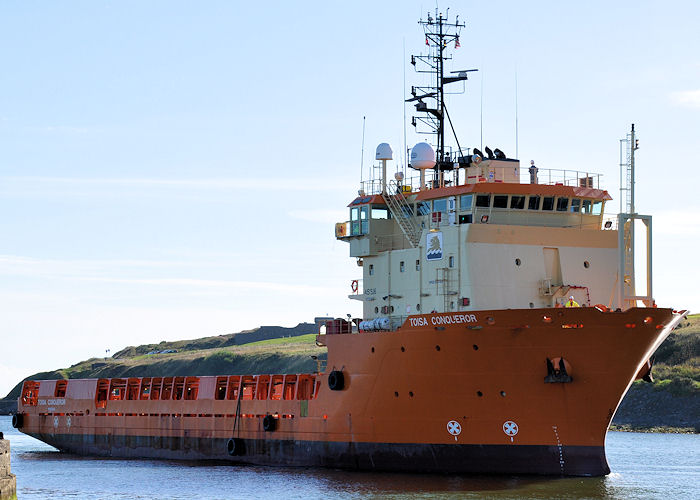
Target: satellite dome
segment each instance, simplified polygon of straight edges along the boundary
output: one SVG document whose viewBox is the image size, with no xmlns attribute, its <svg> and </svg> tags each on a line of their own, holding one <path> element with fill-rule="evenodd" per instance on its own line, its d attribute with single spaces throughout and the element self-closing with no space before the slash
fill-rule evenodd
<svg viewBox="0 0 700 500">
<path fill-rule="evenodd" d="M 436 157 L 435 152 L 431 145 L 426 142 L 422 142 L 415 145 L 411 150 L 411 166 L 416 169 L 430 169 L 434 167 L 436 163 Z"/>
<path fill-rule="evenodd" d="M 396 172 L 394 176 L 396 180 L 396 181 L 400 182 L 403 181 L 404 177 L 404 176 L 403 172 Z"/>
<path fill-rule="evenodd" d="M 393 158 L 392 156 L 393 152 L 390 145 L 387 143 L 382 143 L 377 146 L 376 151 L 376 160 L 392 160 Z"/>
</svg>

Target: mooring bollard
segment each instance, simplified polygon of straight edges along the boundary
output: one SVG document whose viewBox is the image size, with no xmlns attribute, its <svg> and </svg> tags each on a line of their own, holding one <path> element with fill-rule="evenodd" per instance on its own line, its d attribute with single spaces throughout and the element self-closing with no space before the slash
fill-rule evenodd
<svg viewBox="0 0 700 500">
<path fill-rule="evenodd" d="M 16 495 L 16 476 L 11 473 L 10 444 L 8 440 L 4 439 L 4 435 L 0 431 L 0 499 L 10 498 Z"/>
</svg>

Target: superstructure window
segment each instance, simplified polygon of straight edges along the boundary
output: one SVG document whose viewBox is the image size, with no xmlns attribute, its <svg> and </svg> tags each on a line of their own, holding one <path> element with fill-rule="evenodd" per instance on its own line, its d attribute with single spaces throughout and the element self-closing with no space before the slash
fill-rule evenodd
<svg viewBox="0 0 700 500">
<path fill-rule="evenodd" d="M 556 210 L 560 212 L 566 212 L 568 208 L 569 199 L 567 198 L 563 198 L 559 197 L 561 198 L 557 198 L 557 203 Z"/>
<path fill-rule="evenodd" d="M 570 211 L 570 212 L 575 213 L 576 213 L 580 212 L 581 204 L 581 200 L 579 199 L 575 198 L 571 200 Z"/>
<path fill-rule="evenodd" d="M 491 195 L 489 194 L 485 194 L 487 195 L 477 195 L 476 198 L 476 207 L 485 208 L 489 208 L 490 206 L 490 199 Z"/>
<path fill-rule="evenodd" d="M 416 260 L 415 265 L 416 272 L 417 271 L 421 270 L 420 269 L 420 260 Z"/>
<path fill-rule="evenodd" d="M 529 196 L 528 203 L 528 209 L 531 210 L 539 210 L 540 206 L 541 197 L 538 195 L 531 195 L 533 196 Z"/>
<path fill-rule="evenodd" d="M 370 264 L 369 267 L 369 276 L 374 275 L 374 268 L 373 264 Z"/>
<path fill-rule="evenodd" d="M 431 212 L 430 205 L 428 202 L 421 202 L 417 204 L 416 205 L 416 211 L 417 215 L 422 216 L 429 214 Z"/>
<path fill-rule="evenodd" d="M 383 207 L 372 207 L 371 212 L 371 218 L 374 219 L 388 219 L 389 217 L 389 212 L 387 208 Z"/>
<path fill-rule="evenodd" d="M 433 212 L 447 212 L 447 200 L 445 199 L 441 199 L 437 200 L 433 200 Z"/>
<path fill-rule="evenodd" d="M 470 210 L 472 207 L 473 197 L 472 193 L 467 195 L 462 195 L 460 198 L 460 209 L 463 210 Z"/>
<path fill-rule="evenodd" d="M 587 214 L 591 214 L 592 212 L 592 204 L 591 200 L 583 200 L 582 211 L 582 213 Z"/>
<path fill-rule="evenodd" d="M 449 256 L 449 264 L 448 264 L 450 268 L 453 268 L 454 266 L 454 256 Z"/>
<path fill-rule="evenodd" d="M 551 211 L 554 209 L 554 202 L 555 198 L 553 197 L 544 197 L 543 200 L 542 206 L 542 210 Z"/>
<path fill-rule="evenodd" d="M 511 209 L 524 209 L 525 205 L 525 196 L 512 195 L 511 197 L 510 206 Z"/>
<path fill-rule="evenodd" d="M 404 261 L 400 261 L 400 272 L 402 272 L 402 274 L 405 270 L 405 263 Z"/>
<path fill-rule="evenodd" d="M 603 203 L 602 201 L 594 201 L 593 204 L 593 215 L 599 215 L 602 213 Z"/>
<path fill-rule="evenodd" d="M 508 204 L 508 196 L 506 195 L 495 195 L 493 199 L 493 208 L 507 208 Z"/>
</svg>

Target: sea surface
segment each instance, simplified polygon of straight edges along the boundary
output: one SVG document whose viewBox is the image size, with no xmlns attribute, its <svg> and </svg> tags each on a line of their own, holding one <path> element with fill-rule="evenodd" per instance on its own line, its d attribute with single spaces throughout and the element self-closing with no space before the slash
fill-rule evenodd
<svg viewBox="0 0 700 500">
<path fill-rule="evenodd" d="M 474 476 L 470 477 L 349 472 L 336 470 L 200 464 L 191 462 L 87 458 L 62 453 L 12 428 L 10 417 L 0 417 L 0 430 L 11 443 L 12 472 L 17 476 L 18 499 L 305 499 L 358 499 L 365 498 L 422 499 L 700 499 L 700 435 L 652 434 L 609 432 L 607 439 L 607 453 L 612 473 L 605 478 L 544 478 L 521 476 Z"/>
</svg>

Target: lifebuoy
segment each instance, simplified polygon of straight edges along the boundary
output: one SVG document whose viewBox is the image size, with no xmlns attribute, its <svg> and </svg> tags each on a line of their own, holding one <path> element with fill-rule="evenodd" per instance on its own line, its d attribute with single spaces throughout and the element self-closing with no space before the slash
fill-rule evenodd
<svg viewBox="0 0 700 500">
<path fill-rule="evenodd" d="M 227 443 L 227 451 L 230 456 L 241 456 L 244 452 L 244 443 L 242 439 L 238 438 L 230 438 Z"/>
<path fill-rule="evenodd" d="M 344 376 L 342 371 L 337 370 L 333 370 L 329 375 L 328 380 L 328 384 L 330 389 L 334 391 L 338 391 L 344 389 Z"/>
<path fill-rule="evenodd" d="M 353 292 L 357 292 L 359 287 L 359 283 L 358 280 L 353 280 L 351 283 L 351 288 Z"/>
<path fill-rule="evenodd" d="M 273 432 L 276 428 L 277 421 L 276 420 L 273 416 L 268 414 L 263 419 L 263 429 L 268 432 Z"/>
<path fill-rule="evenodd" d="M 18 414 L 14 414 L 12 418 L 12 426 L 17 429 L 21 428 L 23 425 L 23 414 L 19 413 Z"/>
<path fill-rule="evenodd" d="M 599 310 L 601 312 L 608 312 L 608 308 L 604 305 L 602 304 L 597 304 L 593 307 Z"/>
</svg>

